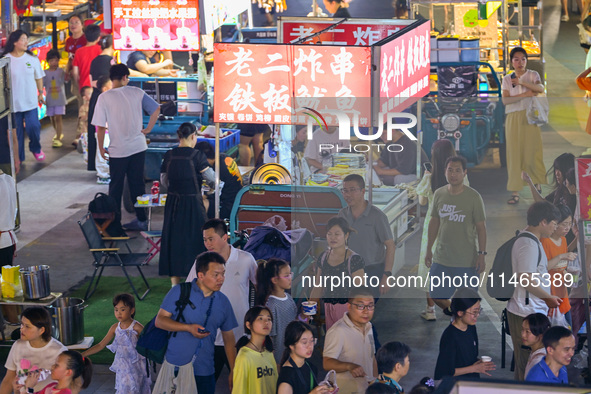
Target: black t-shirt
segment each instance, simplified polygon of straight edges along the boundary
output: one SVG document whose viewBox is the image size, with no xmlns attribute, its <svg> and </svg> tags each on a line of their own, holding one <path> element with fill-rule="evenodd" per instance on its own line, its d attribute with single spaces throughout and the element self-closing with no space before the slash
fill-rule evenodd
<svg viewBox="0 0 591 394">
<path fill-rule="evenodd" d="M 434 377 L 435 381 L 441 379 L 445 376 L 454 376 L 455 369 L 470 366 L 477 362 L 478 354 L 478 339 L 476 327 L 469 325 L 466 331 L 461 331 L 451 323 L 442 334 L 439 347 L 439 354 L 437 360 Z M 461 376 L 480 378 L 479 373 L 471 373 Z"/>
<path fill-rule="evenodd" d="M 108 77 L 111 67 L 112 57 L 108 55 L 99 55 L 91 62 L 90 69 L 90 74 L 93 80 L 97 81 L 100 76 L 107 75 Z"/>
<path fill-rule="evenodd" d="M 294 394 L 308 394 L 317 384 L 316 375 L 317 371 L 315 367 L 305 362 L 301 368 L 295 368 L 292 366 L 282 366 L 278 377 L 277 386 L 278 389 L 281 383 L 288 383 L 292 388 Z"/>
<path fill-rule="evenodd" d="M 165 153 L 161 167 L 161 173 L 167 173 L 168 181 L 168 188 L 169 192 L 183 194 L 200 194 L 202 178 L 201 172 L 210 166 L 204 154 L 189 147 L 177 147 Z M 195 182 L 193 175 L 193 171 L 187 163 L 191 163 L 195 171 L 197 186 Z M 196 153 L 191 161 L 182 158 L 189 158 L 194 151 Z M 173 154 L 176 158 L 172 160 Z"/>
<path fill-rule="evenodd" d="M 411 140 L 408 136 L 404 135 L 396 142 L 387 143 L 386 146 L 381 147 L 380 159 L 388 168 L 397 170 L 404 175 L 416 174 L 416 163 L 417 147 L 416 142 Z M 425 151 L 421 148 L 421 164 L 429 161 Z M 398 152 L 401 147 L 395 147 L 391 148 L 394 152 L 388 151 L 387 147 L 393 144 L 397 144 L 403 147 L 402 151 Z"/>
<path fill-rule="evenodd" d="M 351 16 L 347 8 L 342 7 L 338 7 L 340 8 L 333 14 L 333 18 L 351 18 Z"/>
</svg>

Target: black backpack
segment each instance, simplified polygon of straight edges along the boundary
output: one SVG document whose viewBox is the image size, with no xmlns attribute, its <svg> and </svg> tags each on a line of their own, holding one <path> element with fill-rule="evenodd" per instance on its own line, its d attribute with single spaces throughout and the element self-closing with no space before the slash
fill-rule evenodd
<svg viewBox="0 0 591 394">
<path fill-rule="evenodd" d="M 171 336 L 176 336 L 177 332 L 169 332 L 159 328 L 155 324 L 156 317 L 154 317 L 144 328 L 140 334 L 136 345 L 136 349 L 140 355 L 144 356 L 148 360 L 161 364 L 163 363 L 169 340 Z M 177 314 L 175 320 L 185 322 L 183 315 L 184 310 L 188 304 L 193 310 L 196 306 L 190 301 L 190 297 L 192 282 L 184 282 L 180 284 L 180 296 L 176 303 L 175 313 Z"/>
<path fill-rule="evenodd" d="M 97 225 L 102 236 L 115 237 L 127 236 L 121 225 L 121 215 L 115 199 L 107 194 L 99 192 L 89 204 L 88 209 L 91 213 L 93 218 Z"/>
<path fill-rule="evenodd" d="M 500 301 L 507 301 L 511 299 L 515 290 L 515 285 L 510 282 L 513 276 L 512 257 L 512 251 L 514 244 L 519 237 L 527 237 L 539 243 L 539 239 L 532 234 L 527 232 L 522 232 L 516 231 L 515 236 L 506 242 L 497 250 L 492 267 L 489 273 L 487 283 L 487 291 L 490 296 Z M 538 266 L 541 260 L 541 253 L 538 248 Z M 526 298 L 526 304 L 529 304 L 529 300 Z"/>
</svg>

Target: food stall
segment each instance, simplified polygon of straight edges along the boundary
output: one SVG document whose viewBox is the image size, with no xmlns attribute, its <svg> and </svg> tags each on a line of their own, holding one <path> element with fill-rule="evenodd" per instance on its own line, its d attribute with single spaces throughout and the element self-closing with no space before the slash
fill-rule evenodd
<svg viewBox="0 0 591 394">
<path fill-rule="evenodd" d="M 348 20 L 337 27 L 341 30 L 350 21 L 352 28 L 344 34 L 355 40 L 359 28 L 366 40 L 364 45 L 351 46 L 333 38 L 325 39 L 320 33 L 319 38 L 325 44 L 331 41 L 331 45 L 284 44 L 278 45 L 217 43 L 214 47 L 216 90 L 214 98 L 214 122 L 232 122 L 271 123 L 281 126 L 282 139 L 290 141 L 296 125 L 308 127 L 308 140 L 312 135 L 312 129 L 317 119 L 327 127 L 338 127 L 337 143 L 347 143 L 348 150 L 331 156 L 334 162 L 327 174 L 299 176 L 301 185 L 294 185 L 298 192 L 284 193 L 284 198 L 292 198 L 292 206 L 307 205 L 316 200 L 313 193 L 306 194 L 307 188 L 329 187 L 342 198 L 339 188 L 343 178 L 351 172 L 365 176 L 368 191 L 367 199 L 386 213 L 396 239 L 398 251 L 393 272 L 404 264 L 404 241 L 419 229 L 418 220 L 409 220 L 408 211 L 419 206 L 410 186 L 381 188 L 375 187 L 380 183 L 370 169 L 373 162 L 365 159 L 379 142 L 375 140 L 383 133 L 389 133 L 382 128 L 398 128 L 404 126 L 420 139 L 420 120 L 412 113 L 401 113 L 429 93 L 429 21 L 403 21 L 399 30 L 393 34 L 376 21 L 367 29 L 363 29 L 353 20 Z M 324 238 L 325 234 L 316 228 L 323 228 L 327 219 L 322 216 L 322 207 L 315 205 L 313 209 L 289 213 L 290 228 L 296 228 L 304 223 L 314 222 L 314 228 L 307 228 L 318 238 Z M 258 204 L 266 208 L 268 213 L 276 209 L 261 197 Z M 397 115 L 412 120 L 402 125 L 392 122 Z M 408 61 L 408 68 L 397 67 L 395 59 L 400 61 L 400 55 Z M 234 209 L 231 226 L 244 226 L 235 219 L 241 211 Z M 249 223 L 250 228 L 262 224 L 267 218 L 260 214 L 256 223 Z M 256 185 L 251 185 L 249 193 L 260 193 Z M 232 83 L 217 83 L 222 79 L 231 78 Z M 303 30 L 300 36 L 315 32 Z M 417 170 L 420 175 L 420 163 L 417 159 Z M 291 173 L 296 171 L 295 167 L 289 166 Z M 377 41 L 367 43 L 377 35 Z M 421 151 L 419 139 L 416 150 Z M 372 29 L 383 32 L 372 34 Z M 420 103 L 414 107 L 420 112 Z"/>
<path fill-rule="evenodd" d="M 510 68 L 509 52 L 516 46 L 522 46 L 527 52 L 529 57 L 528 66 L 537 71 L 543 78 L 544 72 L 542 29 L 542 13 L 541 2 L 508 0 L 497 1 L 457 0 L 411 0 L 411 14 L 415 19 L 423 18 L 431 20 L 431 37 L 432 63 L 473 62 L 483 61 L 490 63 L 497 72 L 504 76 Z"/>
</svg>

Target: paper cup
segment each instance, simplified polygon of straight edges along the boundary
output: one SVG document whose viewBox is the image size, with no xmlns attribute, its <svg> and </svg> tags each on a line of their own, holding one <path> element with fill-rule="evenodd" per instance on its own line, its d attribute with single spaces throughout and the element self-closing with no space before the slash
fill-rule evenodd
<svg viewBox="0 0 591 394">
<path fill-rule="evenodd" d="M 492 360 L 492 358 L 488 356 L 481 356 L 482 363 L 483 362 L 491 362 Z"/>
<path fill-rule="evenodd" d="M 303 310 L 303 314 L 311 316 L 316 315 L 317 311 L 317 302 L 313 301 L 306 301 L 302 303 Z"/>
<path fill-rule="evenodd" d="M 166 204 L 167 194 L 160 194 L 160 205 L 164 206 Z"/>
<path fill-rule="evenodd" d="M 143 205 L 148 205 L 149 201 L 149 197 L 145 196 L 138 196 L 137 199 L 138 204 Z"/>
</svg>

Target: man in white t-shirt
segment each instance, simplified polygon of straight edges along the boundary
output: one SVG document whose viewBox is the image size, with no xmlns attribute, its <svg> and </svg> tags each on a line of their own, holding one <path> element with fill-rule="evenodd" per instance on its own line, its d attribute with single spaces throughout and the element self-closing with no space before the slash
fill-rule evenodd
<svg viewBox="0 0 591 394">
<path fill-rule="evenodd" d="M 326 131 L 324 128 L 318 129 L 314 132 L 311 140 L 307 144 L 304 153 L 304 157 L 310 167 L 311 172 L 321 171 L 326 173 L 326 169 L 332 165 L 331 158 L 332 154 L 342 151 L 349 153 L 350 151 L 350 145 L 349 141 L 343 141 L 339 140 L 338 128 L 334 127 L 329 127 Z"/>
<path fill-rule="evenodd" d="M 205 247 L 211 252 L 217 252 L 226 260 L 225 269 L 225 279 L 220 291 L 229 299 L 239 326 L 233 329 L 236 341 L 244 335 L 244 317 L 249 308 L 249 281 L 256 285 L 256 274 L 257 264 L 253 256 L 249 253 L 235 248 L 228 243 L 227 227 L 224 221 L 220 219 L 211 219 L 206 222 L 202 228 Z M 218 330 L 215 342 L 214 362 L 216 382 L 225 364 L 231 372 L 234 366 L 229 363 L 225 352 L 223 339 L 220 330 Z M 190 282 L 197 277 L 194 263 L 186 280 Z"/>
<path fill-rule="evenodd" d="M 110 75 L 113 85 L 112 89 L 102 93 L 97 101 L 91 124 L 97 127 L 98 146 L 102 157 L 109 162 L 111 181 L 109 185 L 109 195 L 115 198 L 120 208 L 123 191 L 124 180 L 127 175 L 131 197 L 133 201 L 145 192 L 144 175 L 144 169 L 145 153 L 147 146 L 145 135 L 151 131 L 157 120 L 160 112 L 159 104 L 139 88 L 128 86 L 130 72 L 126 65 L 120 64 L 111 66 Z M 147 218 L 144 208 L 135 208 L 137 218 L 122 227 L 130 230 L 147 230 Z M 105 132 L 108 123 L 109 135 L 108 158 L 104 145 Z M 143 128 L 143 111 L 151 115 L 147 127 Z"/>
<path fill-rule="evenodd" d="M 539 239 L 549 237 L 556 229 L 557 221 L 560 216 L 558 209 L 552 204 L 546 201 L 541 201 L 531 205 L 527 213 L 527 226 L 523 232 L 531 235 L 519 237 L 515 242 L 512 249 L 512 266 L 517 282 L 513 295 L 507 305 L 509 328 L 513 344 L 515 363 L 515 380 L 524 381 L 524 374 L 530 352 L 522 348 L 521 331 L 523 319 L 528 315 L 534 313 L 541 313 L 547 316 L 549 308 L 557 308 L 562 300 L 558 297 L 551 295 L 551 282 L 548 278 L 548 260 Z M 523 287 L 520 283 L 530 283 L 528 287 Z M 533 234 L 535 239 L 530 238 Z"/>
</svg>

